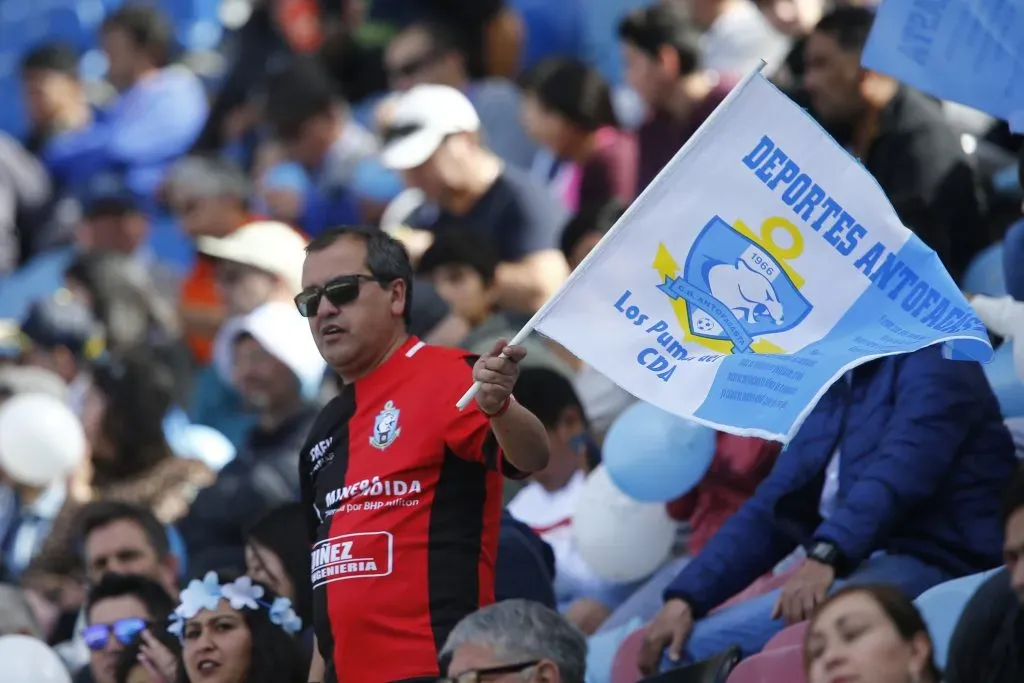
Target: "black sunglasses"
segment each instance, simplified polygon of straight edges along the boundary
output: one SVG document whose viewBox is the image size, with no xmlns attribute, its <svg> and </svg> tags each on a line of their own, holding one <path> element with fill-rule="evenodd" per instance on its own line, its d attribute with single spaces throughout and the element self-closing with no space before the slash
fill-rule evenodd
<svg viewBox="0 0 1024 683">
<path fill-rule="evenodd" d="M 437 683 L 479 683 L 487 677 L 509 674 L 519 673 L 540 663 L 541 660 L 534 660 L 515 664 L 488 668 L 476 669 L 467 671 L 455 677 L 441 677 L 437 679 Z"/>
<path fill-rule="evenodd" d="M 136 636 L 147 628 L 147 621 L 141 618 L 124 618 L 109 624 L 94 624 L 86 627 L 82 633 L 83 639 L 87 647 L 92 651 L 100 651 L 107 647 L 111 634 L 123 646 L 127 646 L 132 643 Z"/>
<path fill-rule="evenodd" d="M 294 299 L 295 304 L 299 312 L 303 317 L 310 318 L 316 316 L 322 298 L 326 298 L 331 304 L 337 307 L 351 303 L 358 298 L 360 283 L 366 281 L 384 283 L 390 280 L 370 275 L 358 274 L 340 276 L 333 279 L 322 286 L 316 286 L 308 288 L 297 295 Z"/>
</svg>

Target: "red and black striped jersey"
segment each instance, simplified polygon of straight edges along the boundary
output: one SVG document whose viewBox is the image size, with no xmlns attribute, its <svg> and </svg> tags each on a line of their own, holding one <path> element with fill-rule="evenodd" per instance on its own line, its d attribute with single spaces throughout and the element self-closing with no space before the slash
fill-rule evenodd
<svg viewBox="0 0 1024 683">
<path fill-rule="evenodd" d="M 382 683 L 439 675 L 438 652 L 458 620 L 494 600 L 494 571 L 502 503 L 502 473 L 515 477 L 519 473 L 505 463 L 488 419 L 473 405 L 460 412 L 454 405 L 471 383 L 474 357 L 460 350 L 429 346 L 413 337 L 373 372 L 350 385 L 321 412 L 299 457 L 302 498 L 310 513 L 309 528 L 312 544 L 311 579 L 314 590 L 314 627 L 327 669 L 327 683 Z"/>
</svg>

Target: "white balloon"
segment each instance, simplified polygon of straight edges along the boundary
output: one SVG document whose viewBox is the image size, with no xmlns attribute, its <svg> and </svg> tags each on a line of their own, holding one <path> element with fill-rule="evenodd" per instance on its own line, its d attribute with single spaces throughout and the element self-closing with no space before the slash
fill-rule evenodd
<svg viewBox="0 0 1024 683">
<path fill-rule="evenodd" d="M 58 399 L 45 394 L 19 394 L 0 404 L 0 467 L 13 481 L 30 486 L 46 486 L 73 473 L 86 456 L 86 439 L 82 425 L 71 409 Z"/>
<path fill-rule="evenodd" d="M 574 510 L 572 528 L 579 553 L 597 575 L 609 581 L 630 582 L 645 578 L 662 566 L 670 557 L 677 533 L 677 523 L 669 517 L 664 503 L 645 503 L 632 500 L 616 487 L 603 466 L 599 466 L 588 477 L 581 491 Z"/>
<path fill-rule="evenodd" d="M 0 636 L 0 680 L 4 683 L 71 683 L 71 677 L 58 655 L 43 642 L 29 636 L 19 635 Z"/>
</svg>

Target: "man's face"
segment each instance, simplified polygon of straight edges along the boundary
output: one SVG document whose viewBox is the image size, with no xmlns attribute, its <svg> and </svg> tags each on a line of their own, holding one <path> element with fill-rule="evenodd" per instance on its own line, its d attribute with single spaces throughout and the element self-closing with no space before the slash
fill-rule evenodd
<svg viewBox="0 0 1024 683">
<path fill-rule="evenodd" d="M 140 525 L 129 519 L 120 519 L 95 529 L 86 537 L 84 544 L 84 553 L 87 579 L 95 586 L 106 574 L 123 574 L 144 576 L 169 587 L 173 581 L 173 571 L 167 562 L 162 562 Z"/>
<path fill-rule="evenodd" d="M 22 75 L 22 85 L 25 104 L 29 117 L 33 124 L 50 124 L 56 119 L 69 103 L 82 98 L 81 86 L 77 80 L 63 73 L 45 69 L 28 69 Z"/>
<path fill-rule="evenodd" d="M 247 314 L 269 301 L 275 290 L 277 283 L 276 276 L 244 264 L 219 259 L 216 264 L 215 275 L 217 285 L 229 315 L 235 316 Z"/>
<path fill-rule="evenodd" d="M 558 683 L 562 680 L 557 666 L 549 660 L 543 660 L 537 665 L 518 667 L 530 661 L 510 661 L 497 657 L 493 647 L 468 643 L 455 648 L 448 668 L 447 677 L 461 683 L 465 682 L 486 681 L 490 683 Z M 515 670 L 490 673 L 493 669 L 514 669 Z M 524 672 L 529 674 L 528 678 L 524 677 Z"/>
<path fill-rule="evenodd" d="M 1006 523 L 1004 545 L 1004 560 L 1009 576 L 1011 586 L 1024 606 L 1024 507 L 1020 507 L 1010 515 Z"/>
<path fill-rule="evenodd" d="M 622 54 L 625 66 L 625 75 L 627 82 L 649 108 L 658 109 L 671 85 L 671 80 L 658 60 L 630 43 L 624 42 L 622 46 Z"/>
<path fill-rule="evenodd" d="M 547 430 L 550 447 L 550 458 L 547 467 L 533 475 L 533 479 L 540 483 L 546 490 L 557 490 L 564 486 L 577 470 L 584 468 L 586 462 L 581 439 L 585 437 L 587 432 L 579 410 L 571 406 L 563 409 L 554 428 Z"/>
<path fill-rule="evenodd" d="M 341 372 L 350 367 L 358 366 L 382 351 L 379 347 L 391 339 L 405 306 L 405 290 L 400 280 L 385 284 L 364 280 L 358 283 L 358 294 L 352 302 L 337 306 L 322 296 L 315 316 L 308 319 L 311 332 L 323 358 L 332 367 Z M 343 237 L 322 251 L 310 253 L 303 264 L 302 288 L 321 287 L 332 280 L 345 275 L 370 275 L 366 262 L 366 246 L 359 238 Z"/>
<path fill-rule="evenodd" d="M 111 84 L 120 91 L 127 90 L 133 86 L 141 69 L 139 64 L 144 57 L 130 36 L 124 31 L 116 27 L 111 27 L 101 33 L 101 47 L 108 60 L 108 68 L 107 77 Z"/>
<path fill-rule="evenodd" d="M 396 91 L 404 91 L 418 84 L 452 84 L 450 57 L 432 43 L 431 38 L 423 31 L 413 28 L 397 34 L 387 46 L 384 59 L 386 70 L 391 88 Z"/>
<path fill-rule="evenodd" d="M 151 621 L 152 617 L 142 602 L 133 596 L 124 595 L 99 601 L 91 607 L 87 616 L 88 625 L 101 624 L 111 626 L 116 622 L 123 619 L 138 618 Z M 105 648 L 98 650 L 90 650 L 90 670 L 96 683 L 116 683 L 115 672 L 119 654 L 125 647 L 111 635 Z"/>
<path fill-rule="evenodd" d="M 236 342 L 234 349 L 234 382 L 246 403 L 258 411 L 264 410 L 294 401 L 299 391 L 297 379 L 287 366 L 270 354 L 253 337 L 243 336 Z"/>
<path fill-rule="evenodd" d="M 810 98 L 812 110 L 821 122 L 827 125 L 848 126 L 856 123 L 866 107 L 861 91 L 863 71 L 860 65 L 860 53 L 843 50 L 833 35 L 814 31 L 809 37 L 805 47 L 806 70 L 804 77 L 804 85 Z"/>
<path fill-rule="evenodd" d="M 98 215 L 85 219 L 79 232 L 78 239 L 83 248 L 93 251 L 108 251 L 131 256 L 142 245 L 147 233 L 147 220 L 143 214 L 133 211 L 128 211 L 120 214 L 113 213 Z"/>
<path fill-rule="evenodd" d="M 419 166 L 402 171 L 403 181 L 407 187 L 417 188 L 423 192 L 429 200 L 443 205 L 466 172 L 468 154 L 473 143 L 468 134 L 455 134 L 447 137 L 427 160 Z"/>
<path fill-rule="evenodd" d="M 495 295 L 492 287 L 488 286 L 481 275 L 468 265 L 458 264 L 446 264 L 438 267 L 431 274 L 431 280 L 438 293 L 458 316 L 474 326 L 480 324 L 490 315 L 495 303 Z"/>
<path fill-rule="evenodd" d="M 286 135 L 283 141 L 289 158 L 302 165 L 307 169 L 314 170 L 321 167 L 328 152 L 337 139 L 340 133 L 340 125 L 337 112 L 332 111 L 317 115 L 304 122 L 297 130 Z"/>
</svg>

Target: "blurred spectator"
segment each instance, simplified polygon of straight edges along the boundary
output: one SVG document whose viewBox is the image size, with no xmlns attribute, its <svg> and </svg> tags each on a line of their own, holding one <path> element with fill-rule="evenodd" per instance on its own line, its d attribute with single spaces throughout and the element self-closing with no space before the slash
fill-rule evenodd
<svg viewBox="0 0 1024 683">
<path fill-rule="evenodd" d="M 83 191 L 82 221 L 76 235 L 79 248 L 85 253 L 106 252 L 123 255 L 132 259 L 144 270 L 164 297 L 176 295 L 180 283 L 177 274 L 159 261 L 159 256 L 149 244 L 151 225 L 143 203 L 143 199 L 126 186 L 118 174 L 104 173 L 88 180 Z"/>
<path fill-rule="evenodd" d="M 582 633 L 554 611 L 535 602 L 520 599 L 501 602 L 485 607 L 462 619 L 451 632 L 442 650 L 442 660 L 447 660 L 447 678 L 442 680 L 446 683 L 467 680 L 488 680 L 517 675 L 524 679 L 530 673 L 530 680 L 547 681 L 554 683 L 585 683 L 587 644 Z"/>
<path fill-rule="evenodd" d="M 402 172 L 406 185 L 420 189 L 439 209 L 433 222 L 424 216 L 420 222 L 424 229 L 405 229 L 399 235 L 415 263 L 436 235 L 448 231 L 474 232 L 495 243 L 501 262 L 495 275 L 500 305 L 521 312 L 534 312 L 562 283 L 567 273 L 563 256 L 557 251 L 556 238 L 566 215 L 553 198 L 522 171 L 504 164 L 481 144 L 479 137 L 480 121 L 471 103 L 458 91 L 445 85 L 418 85 L 399 97 L 386 136 L 382 159 L 386 167 Z"/>
<path fill-rule="evenodd" d="M 481 135 L 484 144 L 502 159 L 523 169 L 530 168 L 537 146 L 530 140 L 518 118 L 520 95 L 514 84 L 504 79 L 484 79 L 470 80 L 464 54 L 461 50 L 462 38 L 448 26 L 438 23 L 425 22 L 411 25 L 402 30 L 389 42 L 385 55 L 385 66 L 391 86 L 395 91 L 403 92 L 416 85 L 423 84 L 446 85 L 461 91 L 470 99 L 480 118 Z"/>
<path fill-rule="evenodd" d="M 551 609 L 557 609 L 557 604 L 553 583 L 555 572 L 555 557 L 550 545 L 527 525 L 515 519 L 506 509 L 502 513 L 495 573 L 495 601 L 526 599 L 539 603 Z"/>
<path fill-rule="evenodd" d="M 224 303 L 226 318 L 213 342 L 212 365 L 201 372 L 197 380 L 189 411 L 194 421 L 215 428 L 239 447 L 254 422 L 254 417 L 244 405 L 234 385 L 234 340 L 236 329 L 242 318 L 268 302 L 283 302 L 291 305 L 292 298 L 301 290 L 301 271 L 307 240 L 295 230 L 285 224 L 271 221 L 257 221 L 243 226 L 225 237 L 200 237 L 197 241 L 198 252 L 212 261 L 219 299 Z"/>
<path fill-rule="evenodd" d="M 983 224 L 975 175 L 959 141 L 946 122 L 939 102 L 883 74 L 861 68 L 861 54 L 873 24 L 874 11 L 857 7 L 843 7 L 825 15 L 808 38 L 805 51 L 806 71 L 804 82 L 814 115 L 876 178 L 905 224 L 936 252 L 956 280 L 972 257 L 991 241 Z"/>
<path fill-rule="evenodd" d="M 90 124 L 94 116 L 78 73 L 78 55 L 71 46 L 61 43 L 46 43 L 31 50 L 22 57 L 20 74 L 26 108 L 31 128 L 25 143 L 26 149 L 34 154 L 40 153 L 51 138 L 63 132 L 79 130 Z"/>
<path fill-rule="evenodd" d="M 986 580 L 978 589 L 964 608 L 950 642 L 944 680 L 948 683 L 1014 683 L 1024 677 L 1024 643 L 1021 639 L 1021 626 L 1024 615 L 1024 471 L 1018 469 L 1011 480 L 1004 497 L 1003 518 L 1005 537 L 1003 549 L 1005 567 Z"/>
<path fill-rule="evenodd" d="M 48 250 L 71 243 L 74 238 L 73 226 L 76 218 L 68 205 L 57 201 L 52 184 L 43 166 L 13 138 L 0 133 L 0 277 L 15 271 L 34 257 Z"/>
<path fill-rule="evenodd" d="M 108 14 L 103 23 L 100 35 L 102 47 L 108 62 L 107 78 L 121 95 L 89 125 L 81 130 L 65 132 L 51 139 L 41 156 L 58 183 L 79 187 L 97 173 L 116 171 L 123 174 L 128 187 L 137 195 L 148 200 L 157 190 L 167 165 L 191 146 L 202 129 L 208 110 L 206 95 L 198 77 L 182 67 L 169 66 L 174 39 L 173 28 L 158 9 L 142 3 L 128 3 Z"/>
<path fill-rule="evenodd" d="M 75 683 L 116 683 L 116 670 L 120 654 L 140 634 L 152 625 L 164 623 L 174 608 L 175 602 L 158 583 L 140 576 L 111 574 L 90 590 L 86 606 L 86 626 L 83 632 L 83 637 L 91 653 L 89 667 L 76 678 Z"/>
<path fill-rule="evenodd" d="M 37 393 L 50 395 L 63 402 L 68 402 L 68 386 L 62 377 L 55 372 L 39 367 L 10 365 L 12 366 L 0 366 L 0 403 L 14 395 L 25 393 Z"/>
<path fill-rule="evenodd" d="M 163 434 L 163 421 L 171 404 L 172 377 L 169 370 L 143 348 L 122 359 L 113 358 L 94 370 L 92 383 L 86 397 L 82 418 L 91 447 L 91 470 L 85 494 L 98 501 L 115 500 L 133 503 L 151 509 L 162 522 L 172 522 L 183 516 L 199 490 L 212 482 L 213 476 L 209 469 L 199 461 L 175 458 Z M 69 497 L 42 548 L 27 570 L 28 574 L 46 576 L 67 576 L 79 573 L 76 552 L 71 541 L 83 501 Z"/>
<path fill-rule="evenodd" d="M 86 394 L 91 383 L 90 366 L 106 349 L 105 331 L 88 309 L 66 295 L 59 295 L 37 302 L 30 308 L 28 316 L 21 326 L 24 344 L 22 363 L 53 372 L 66 383 L 69 404 L 77 414 L 81 413 Z"/>
<path fill-rule="evenodd" d="M 888 585 L 870 585 L 845 588 L 838 592 L 819 608 L 809 626 L 804 648 L 805 669 L 809 683 L 828 683 L 845 680 L 869 680 L 875 683 L 903 683 L 908 680 L 917 683 L 939 683 L 944 679 L 934 660 L 934 647 L 924 620 L 912 601 L 898 589 Z"/>
<path fill-rule="evenodd" d="M 245 560 L 246 572 L 253 580 L 265 585 L 279 595 L 290 599 L 296 612 L 307 629 L 312 627 L 313 611 L 312 587 L 308 577 L 310 560 L 309 544 L 306 538 L 306 512 L 298 502 L 288 502 L 272 509 L 255 520 L 245 531 Z"/>
<path fill-rule="evenodd" d="M 223 238 L 256 219 L 249 210 L 249 181 L 241 170 L 229 162 L 220 159 L 194 156 L 183 159 L 172 168 L 165 183 L 171 211 L 178 218 L 185 233 L 193 240 L 202 237 Z M 196 361 L 204 366 L 211 360 L 213 338 L 227 316 L 217 285 L 214 260 L 200 253 L 192 270 L 182 284 L 179 309 L 186 341 Z"/>
<path fill-rule="evenodd" d="M 630 85 L 642 98 L 649 110 L 649 118 L 638 130 L 638 160 L 637 195 L 647 186 L 724 98 L 735 83 L 730 77 L 719 75 L 701 66 L 701 39 L 698 28 L 692 23 L 686 12 L 674 3 L 663 3 L 632 11 L 621 21 L 618 32 L 623 45 L 626 65 L 626 78 Z"/>
<path fill-rule="evenodd" d="M 478 234 L 449 231 L 439 235 L 423 255 L 418 266 L 418 273 L 431 281 L 440 295 L 458 316 L 469 323 L 471 330 L 459 343 L 460 347 L 476 354 L 488 354 L 498 339 L 511 339 L 519 330 L 498 308 L 498 296 L 495 285 L 495 276 L 499 263 L 494 248 Z M 536 335 L 532 335 L 522 342 L 528 353 L 522 363 L 522 367 L 549 367 L 571 377 L 572 369 L 554 354 L 543 339 Z"/>
<path fill-rule="evenodd" d="M 67 486 L 65 481 L 56 481 L 47 486 L 31 486 L 12 481 L 0 470 L 0 500 L 6 509 L 2 512 L 6 520 L 0 530 L 0 581 L 15 583 L 41 548 L 55 520 L 66 500 Z M 10 495 L 3 495 L 9 491 Z"/>
<path fill-rule="evenodd" d="M 296 224 L 312 237 L 333 225 L 359 223 L 355 203 L 350 190 L 356 166 L 363 160 L 377 153 L 377 142 L 372 134 L 351 118 L 348 107 L 321 66 L 311 57 L 298 57 L 270 79 L 267 88 L 265 116 L 278 139 L 285 144 L 289 158 L 301 164 L 310 176 L 311 188 L 293 201 L 291 206 L 271 205 L 270 209 L 275 218 Z"/>
<path fill-rule="evenodd" d="M 249 314 L 234 331 L 233 346 L 235 384 L 247 405 L 256 413 L 257 421 L 235 459 L 222 468 L 213 485 L 199 493 L 180 528 L 190 553 L 190 576 L 201 576 L 207 571 L 219 568 L 245 569 L 244 531 L 250 523 L 278 505 L 299 498 L 299 482 L 295 456 L 305 440 L 320 408 L 316 400 L 326 367 L 303 319 L 291 304 L 271 301 Z"/>
<path fill-rule="evenodd" d="M 0 585 L 0 636 L 20 634 L 42 639 L 42 631 L 39 622 L 25 593 L 17 587 L 12 585 Z"/>
<path fill-rule="evenodd" d="M 751 0 L 660 0 L 665 4 L 674 4 L 684 6 L 692 13 L 693 20 L 703 33 L 701 44 L 701 67 L 723 73 L 740 74 L 748 71 L 758 65 L 760 60 L 765 60 L 772 71 L 777 67 L 788 51 L 788 41 L 785 36 L 775 29 Z"/>
<path fill-rule="evenodd" d="M 576 211 L 585 206 L 600 206 L 613 199 L 627 205 L 632 201 L 636 188 L 637 152 L 636 142 L 632 135 L 620 130 L 612 102 L 611 90 L 598 71 L 580 61 L 553 59 L 541 63 L 526 79 L 522 117 L 531 136 L 566 164 L 560 197 L 570 210 Z"/>
<path fill-rule="evenodd" d="M 89 584 L 95 586 L 110 574 L 127 574 L 141 576 L 158 583 L 172 596 L 178 595 L 179 559 L 171 551 L 167 530 L 151 511 L 141 506 L 115 501 L 96 501 L 83 506 L 79 512 L 76 533 L 76 544 L 81 550 L 85 576 Z"/>
<path fill-rule="evenodd" d="M 825 0 L 755 0 L 758 7 L 768 21 L 776 30 L 790 39 L 789 52 L 781 63 L 771 65 L 767 70 L 775 84 L 802 106 L 807 98 L 803 88 L 803 78 L 805 71 L 804 55 L 807 37 L 821 18 L 825 8 Z"/>
<path fill-rule="evenodd" d="M 912 598 L 940 582 L 993 567 L 1002 555 L 997 498 L 1016 463 L 1013 445 L 985 376 L 977 363 L 948 363 L 937 346 L 912 353 L 888 357 L 860 366 L 835 383 L 815 407 L 754 495 L 727 521 L 665 591 L 666 604 L 649 627 L 640 659 L 643 671 L 657 671 L 663 648 L 673 643 L 668 655 L 673 662 L 704 659 L 736 642 L 746 654 L 757 652 L 785 624 L 807 619 L 832 587 L 846 583 L 891 583 Z M 806 548 L 808 559 L 780 589 L 708 616 L 708 612 L 772 568 L 798 545 Z"/>
<path fill-rule="evenodd" d="M 629 594 L 635 586 L 610 582 L 597 576 L 579 553 L 573 537 L 572 515 L 583 486 L 588 459 L 599 453 L 588 432 L 587 419 L 569 381 L 551 370 L 523 368 L 516 386 L 516 398 L 526 408 L 536 415 L 545 426 L 551 446 L 551 457 L 547 468 L 531 476 L 531 481 L 509 502 L 507 508 L 514 517 L 530 526 L 554 550 L 556 567 L 554 584 L 559 610 L 586 633 L 593 633 L 607 617 Z"/>
</svg>

